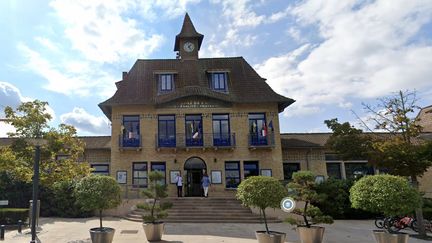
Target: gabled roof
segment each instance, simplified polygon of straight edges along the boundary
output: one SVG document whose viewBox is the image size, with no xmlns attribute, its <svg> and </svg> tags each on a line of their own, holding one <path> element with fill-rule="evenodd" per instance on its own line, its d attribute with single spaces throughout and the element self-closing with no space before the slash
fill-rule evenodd
<svg viewBox="0 0 432 243">
<path fill-rule="evenodd" d="M 117 91 L 111 98 L 99 104 L 100 107 L 108 118 L 111 119 L 111 110 L 112 106 L 123 105 L 158 105 L 178 99 L 190 96 L 202 96 L 227 102 L 236 103 L 259 103 L 272 102 L 277 103 L 280 111 L 282 111 L 288 106 L 294 102 L 294 100 L 280 95 L 273 91 L 267 83 L 265 79 L 261 78 L 251 66 L 246 61 L 243 57 L 229 57 L 227 58 L 204 58 L 196 60 L 163 59 L 143 60 L 138 60 L 123 80 L 117 83 Z M 228 72 L 228 93 L 217 92 L 211 89 L 208 76 L 209 72 L 213 72 L 217 70 Z M 157 74 L 165 71 L 174 74 L 174 89 L 171 93 L 161 94 L 158 93 L 157 79 Z"/>
<path fill-rule="evenodd" d="M 174 51 L 180 51 L 179 43 L 181 38 L 197 38 L 198 40 L 198 50 L 200 50 L 200 47 L 202 43 L 204 37 L 205 36 L 197 32 L 188 14 L 189 13 L 186 13 L 184 19 L 181 31 L 180 32 L 176 37 L 175 42 Z"/>
<path fill-rule="evenodd" d="M 423 127 L 422 133 L 423 132 L 428 133 L 432 133 L 432 105 L 431 105 L 421 109 L 419 113 L 417 118 L 419 118 L 420 119 L 418 123 L 419 125 Z"/>
</svg>

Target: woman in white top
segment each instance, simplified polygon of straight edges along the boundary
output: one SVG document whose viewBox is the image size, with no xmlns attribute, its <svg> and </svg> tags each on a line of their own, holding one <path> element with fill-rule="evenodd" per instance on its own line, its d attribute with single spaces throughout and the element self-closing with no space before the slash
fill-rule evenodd
<svg viewBox="0 0 432 243">
<path fill-rule="evenodd" d="M 182 182 L 182 178 L 179 173 L 178 175 L 177 173 L 176 179 L 176 183 L 177 187 L 178 197 L 182 197 L 182 188 L 183 184 Z"/>
</svg>

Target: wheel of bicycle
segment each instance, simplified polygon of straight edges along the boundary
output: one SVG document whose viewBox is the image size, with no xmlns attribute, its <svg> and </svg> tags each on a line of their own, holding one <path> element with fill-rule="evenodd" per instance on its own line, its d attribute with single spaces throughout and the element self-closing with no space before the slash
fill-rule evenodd
<svg viewBox="0 0 432 243">
<path fill-rule="evenodd" d="M 380 229 L 384 228 L 385 227 L 384 222 L 385 224 L 385 218 L 379 217 L 380 218 L 376 218 L 375 221 L 375 226 Z"/>
<path fill-rule="evenodd" d="M 394 219 L 390 219 L 389 223 L 390 227 L 389 230 L 392 232 L 397 232 L 406 227 L 402 226 L 399 222 L 399 219 L 397 218 L 392 218 Z"/>
<path fill-rule="evenodd" d="M 431 232 L 432 234 L 432 223 L 428 220 L 424 220 L 423 223 L 424 221 L 425 230 Z M 418 224 L 417 220 L 413 220 L 413 222 L 411 224 L 411 228 L 416 232 L 418 232 Z"/>
<path fill-rule="evenodd" d="M 395 219 L 392 217 L 386 217 L 384 218 L 383 227 L 386 229 L 388 229 L 388 226 L 391 222 L 392 221 Z"/>
</svg>

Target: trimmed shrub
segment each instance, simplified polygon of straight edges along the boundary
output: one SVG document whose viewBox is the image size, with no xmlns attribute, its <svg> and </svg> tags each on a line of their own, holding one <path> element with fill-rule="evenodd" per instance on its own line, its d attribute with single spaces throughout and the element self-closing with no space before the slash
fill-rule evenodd
<svg viewBox="0 0 432 243">
<path fill-rule="evenodd" d="M 23 222 L 27 222 L 29 214 L 29 209 L 23 208 L 0 208 L 0 225 L 16 225 L 20 219 Z"/>
<path fill-rule="evenodd" d="M 366 176 L 357 181 L 350 190 L 350 198 L 353 207 L 365 210 L 372 212 L 381 213 L 386 216 L 395 216 L 408 214 L 421 205 L 421 198 L 417 190 L 410 186 L 410 185 L 406 179 L 402 177 L 389 175 L 376 175 L 372 176 Z"/>
<path fill-rule="evenodd" d="M 322 183 L 316 186 L 317 193 L 323 195 L 327 195 L 320 201 L 315 203 L 321 209 L 323 213 L 331 216 L 336 219 L 369 219 L 378 216 L 378 214 L 365 211 L 360 209 L 356 209 L 352 208 L 351 203 L 349 197 L 350 196 L 349 191 L 355 181 L 351 180 L 345 180 L 330 178 Z"/>
<path fill-rule="evenodd" d="M 260 176 L 252 176 L 241 182 L 238 188 L 236 196 L 242 203 L 244 206 L 251 207 L 258 207 L 263 214 L 265 224 L 266 232 L 269 233 L 269 232 L 265 210 L 267 208 L 276 208 L 280 207 L 281 200 L 286 196 L 287 192 L 280 182 L 276 179 L 272 177 Z"/>
</svg>

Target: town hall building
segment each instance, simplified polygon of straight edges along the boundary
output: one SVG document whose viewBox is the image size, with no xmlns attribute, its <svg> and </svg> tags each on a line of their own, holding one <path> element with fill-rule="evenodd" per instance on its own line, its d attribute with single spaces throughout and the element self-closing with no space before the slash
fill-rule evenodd
<svg viewBox="0 0 432 243">
<path fill-rule="evenodd" d="M 204 36 L 197 32 L 187 13 L 180 32 L 175 38 L 174 47 L 176 58 L 170 59 L 138 59 L 129 72 L 124 72 L 122 80 L 116 83 L 117 90 L 113 96 L 99 105 L 112 124 L 110 163 L 109 174 L 121 177 L 124 183 L 136 188 L 146 187 L 148 183 L 148 172 L 153 171 L 161 171 L 165 176 L 165 183 L 172 183 L 177 173 L 184 178 L 186 196 L 201 196 L 201 177 L 207 172 L 212 182 L 211 195 L 223 196 L 231 193 L 245 178 L 255 175 L 263 175 L 272 176 L 280 180 L 284 178 L 283 172 L 282 153 L 278 114 L 295 101 L 277 94 L 243 57 L 213 58 L 198 58 Z M 175 195 L 175 186 L 170 186 L 170 194 Z M 96 165 L 95 170 L 104 170 Z"/>
</svg>

